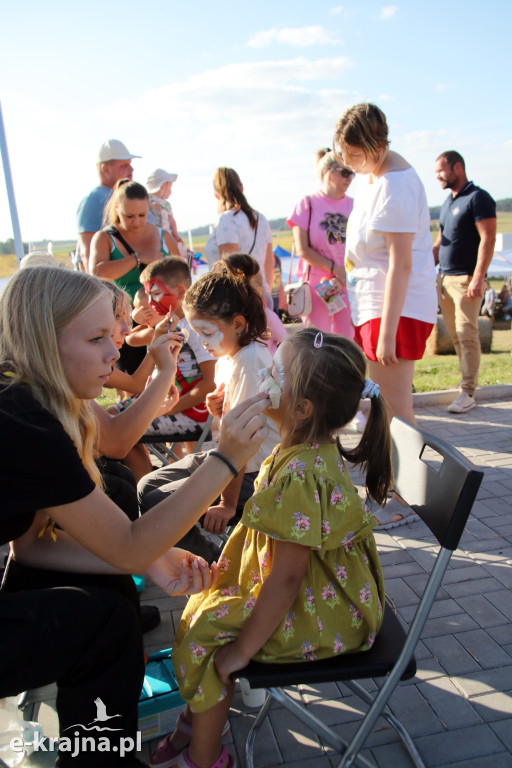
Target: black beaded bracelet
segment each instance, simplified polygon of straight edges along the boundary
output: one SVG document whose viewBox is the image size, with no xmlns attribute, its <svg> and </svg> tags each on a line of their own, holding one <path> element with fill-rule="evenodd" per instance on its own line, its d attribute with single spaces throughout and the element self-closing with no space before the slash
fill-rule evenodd
<svg viewBox="0 0 512 768">
<path fill-rule="evenodd" d="M 229 461 L 229 460 L 220 453 L 214 450 L 209 452 L 209 455 L 214 456 L 221 460 L 229 469 L 235 478 L 238 477 L 238 472 L 235 468 Z"/>
</svg>

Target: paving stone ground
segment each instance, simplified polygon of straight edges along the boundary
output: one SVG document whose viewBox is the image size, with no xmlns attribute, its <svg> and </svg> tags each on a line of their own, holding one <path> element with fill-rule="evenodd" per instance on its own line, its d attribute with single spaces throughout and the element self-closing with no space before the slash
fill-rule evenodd
<svg viewBox="0 0 512 768">
<path fill-rule="evenodd" d="M 455 446 L 486 473 L 459 549 L 455 552 L 417 650 L 418 672 L 414 680 L 400 684 L 391 701 L 391 710 L 401 718 L 413 737 L 427 768 L 512 768 L 512 400 L 496 400 L 482 403 L 465 415 L 452 415 L 441 404 L 420 408 L 415 412 L 421 427 Z M 432 558 L 432 537 L 421 520 L 376 535 L 384 572 L 386 590 L 405 622 L 409 621 L 425 582 L 425 567 Z M 328 768 L 337 764 L 333 751 L 321 745 L 318 738 L 281 708 L 274 707 L 261 733 L 256 750 L 256 768 Z M 294 693 L 342 736 L 350 736 L 357 716 L 357 704 L 347 687 L 333 683 L 316 686 L 302 686 Z M 152 585 L 143 592 L 143 600 L 161 607 L 162 624 L 144 637 L 148 652 L 170 646 L 185 602 L 184 598 L 168 598 Z M 404 768 L 411 763 L 393 730 L 381 721 L 363 753 L 380 768 Z M 242 766 L 245 740 L 255 712 L 245 708 L 238 692 L 230 719 L 232 730 L 226 744 Z M 45 723 L 45 734 L 56 727 L 49 714 Z M 357 438 L 349 435 L 342 437 L 348 446 Z M 145 759 L 149 753 L 152 743 L 143 746 Z M 33 765 L 51 764 L 31 761 Z M 362 479 L 354 472 L 355 482 Z"/>
</svg>

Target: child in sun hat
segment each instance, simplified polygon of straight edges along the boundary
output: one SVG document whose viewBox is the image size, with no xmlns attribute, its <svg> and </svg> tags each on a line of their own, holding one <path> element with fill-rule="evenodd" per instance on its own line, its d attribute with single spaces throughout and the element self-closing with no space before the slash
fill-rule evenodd
<svg viewBox="0 0 512 768">
<path fill-rule="evenodd" d="M 168 199 L 172 191 L 172 185 L 177 179 L 177 174 L 168 172 L 163 169 L 159 168 L 151 172 L 148 176 L 146 183 L 146 187 L 149 194 L 149 215 L 148 219 L 156 226 L 169 230 L 177 242 L 181 252 L 180 243 L 183 248 L 184 244 L 178 233 L 176 222 L 174 218 L 171 205 Z"/>
</svg>

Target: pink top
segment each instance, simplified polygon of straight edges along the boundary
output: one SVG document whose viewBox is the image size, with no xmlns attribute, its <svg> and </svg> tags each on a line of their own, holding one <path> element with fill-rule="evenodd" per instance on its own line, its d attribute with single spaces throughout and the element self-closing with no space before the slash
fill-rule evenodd
<svg viewBox="0 0 512 768">
<path fill-rule="evenodd" d="M 309 232 L 311 247 L 323 256 L 339 265 L 344 265 L 346 235 L 348 218 L 353 208 L 353 199 L 347 196 L 340 199 L 331 198 L 321 190 L 300 200 L 296 205 L 291 216 L 286 220 L 289 227 L 298 226 L 305 231 L 308 231 L 309 214 L 311 205 L 311 220 L 309 228 Z M 300 259 L 296 273 L 299 278 L 305 276 L 308 265 Z M 311 271 L 318 277 L 329 274 L 317 267 L 312 267 Z"/>
<path fill-rule="evenodd" d="M 265 307 L 267 318 L 267 325 L 273 335 L 270 339 L 266 339 L 267 349 L 273 357 L 279 344 L 287 338 L 287 330 L 276 313 L 267 307 Z"/>
</svg>

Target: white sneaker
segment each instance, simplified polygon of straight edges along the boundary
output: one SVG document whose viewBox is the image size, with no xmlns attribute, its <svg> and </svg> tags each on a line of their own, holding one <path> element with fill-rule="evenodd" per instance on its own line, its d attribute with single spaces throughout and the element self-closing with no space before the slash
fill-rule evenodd
<svg viewBox="0 0 512 768">
<path fill-rule="evenodd" d="M 476 406 L 476 402 L 473 396 L 464 391 L 460 391 L 458 395 L 452 403 L 448 406 L 447 410 L 452 413 L 464 413 L 470 410 Z"/>
</svg>

